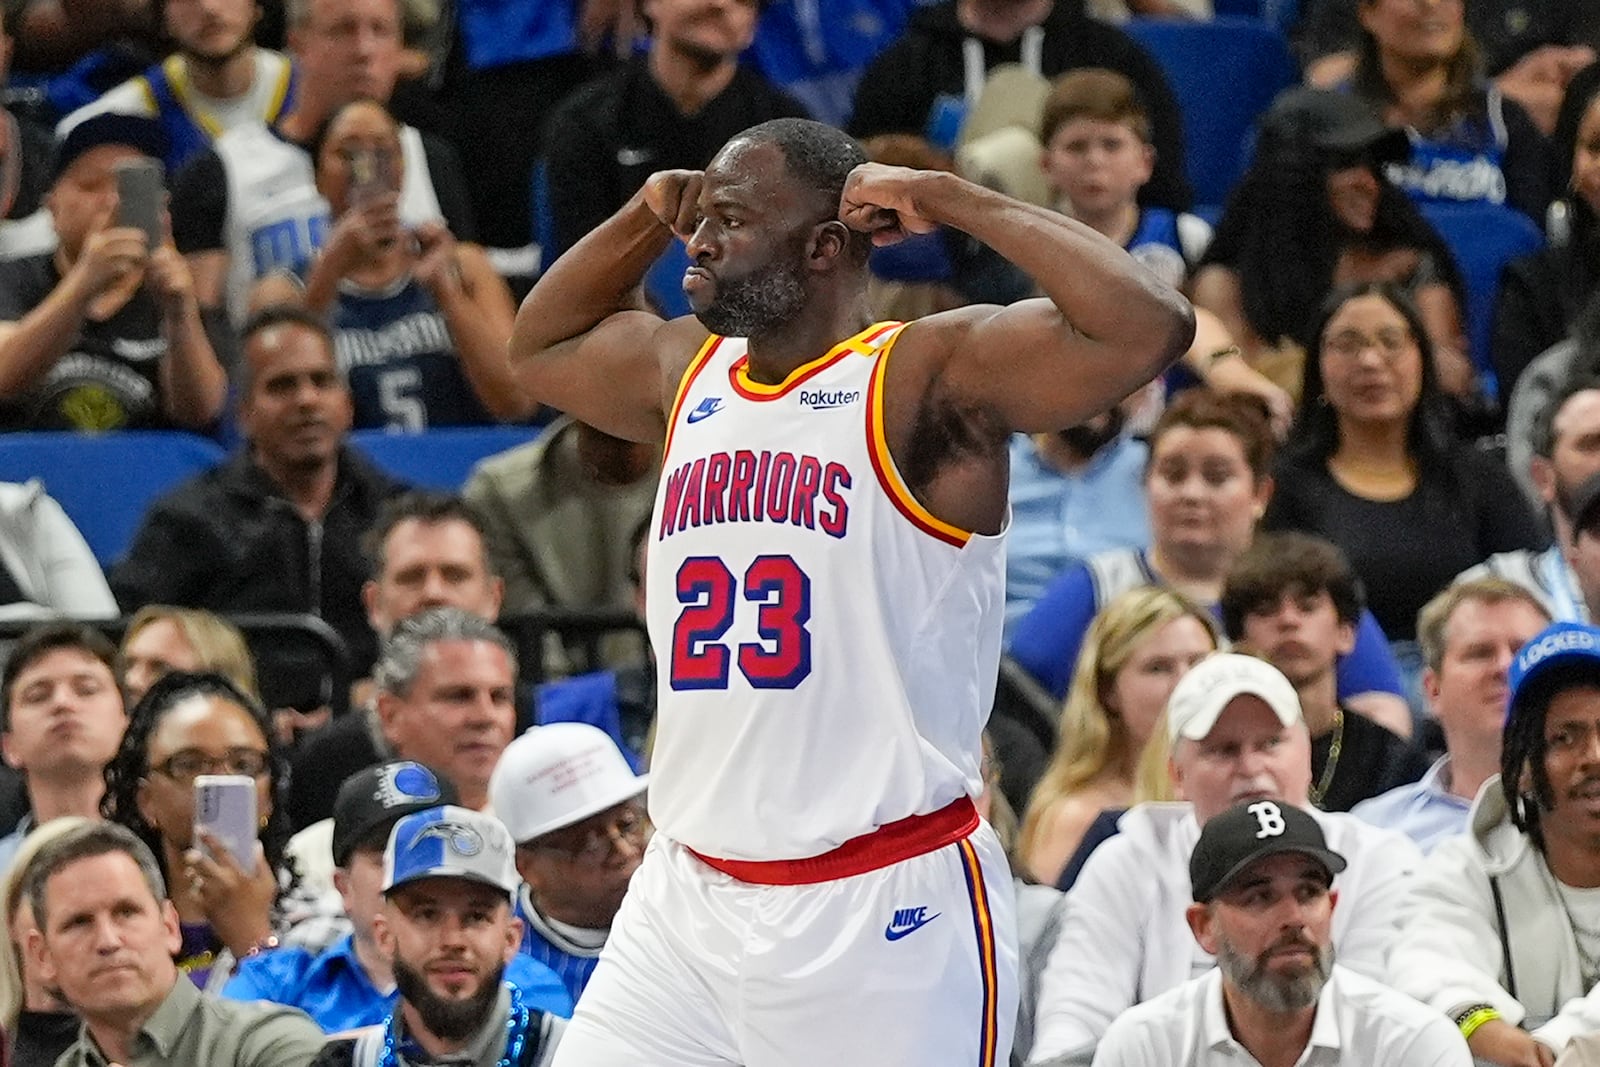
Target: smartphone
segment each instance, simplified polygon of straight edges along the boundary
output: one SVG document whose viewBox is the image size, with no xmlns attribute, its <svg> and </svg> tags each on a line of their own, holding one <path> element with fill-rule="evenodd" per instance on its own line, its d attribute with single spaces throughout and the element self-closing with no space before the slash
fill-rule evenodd
<svg viewBox="0 0 1600 1067">
<path fill-rule="evenodd" d="M 349 185 L 347 198 L 350 206 L 359 208 L 389 192 L 386 155 L 373 148 L 360 148 L 349 157 Z"/>
<path fill-rule="evenodd" d="M 199 775 L 194 781 L 194 825 L 196 846 L 205 849 L 199 834 L 203 829 L 222 844 L 233 856 L 243 871 L 253 874 L 255 867 L 255 851 L 258 838 L 257 783 L 252 777 L 238 775 Z"/>
<path fill-rule="evenodd" d="M 155 159 L 142 158 L 118 163 L 115 168 L 119 201 L 117 220 L 118 226 L 139 228 L 145 232 L 152 251 L 164 242 L 165 228 L 163 218 L 165 202 L 164 167 Z"/>
</svg>

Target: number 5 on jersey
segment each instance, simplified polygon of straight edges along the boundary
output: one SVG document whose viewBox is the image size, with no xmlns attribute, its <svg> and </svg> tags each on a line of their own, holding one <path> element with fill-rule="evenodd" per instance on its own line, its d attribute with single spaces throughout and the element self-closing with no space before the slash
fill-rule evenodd
<svg viewBox="0 0 1600 1067">
<path fill-rule="evenodd" d="M 672 690 L 727 689 L 733 649 L 721 640 L 733 623 L 740 587 L 743 599 L 758 604 L 757 629 L 761 641 L 740 643 L 737 647 L 738 668 L 753 688 L 790 689 L 799 685 L 811 672 L 811 636 L 805 625 L 810 619 L 810 580 L 789 555 L 763 555 L 754 559 L 739 582 L 720 557 L 701 556 L 685 558 L 675 577 L 675 590 L 679 602 L 685 605 L 674 627 L 670 679 Z"/>
</svg>

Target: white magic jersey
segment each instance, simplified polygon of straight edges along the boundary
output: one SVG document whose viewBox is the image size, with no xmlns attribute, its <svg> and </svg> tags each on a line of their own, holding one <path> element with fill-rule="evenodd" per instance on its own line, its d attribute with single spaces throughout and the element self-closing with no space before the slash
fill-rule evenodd
<svg viewBox="0 0 1600 1067">
<path fill-rule="evenodd" d="M 1004 541 L 961 531 L 930 515 L 905 488 L 887 451 L 881 417 L 882 372 L 901 325 L 883 322 L 847 340 L 773 387 L 746 376 L 744 339 L 712 337 L 686 371 L 671 414 L 646 571 L 648 624 L 658 664 L 658 724 L 649 801 L 651 819 L 668 836 L 707 856 L 739 860 L 797 859 L 817 855 L 893 821 L 931 812 L 980 789 L 981 737 L 995 687 L 1003 613 Z"/>
</svg>

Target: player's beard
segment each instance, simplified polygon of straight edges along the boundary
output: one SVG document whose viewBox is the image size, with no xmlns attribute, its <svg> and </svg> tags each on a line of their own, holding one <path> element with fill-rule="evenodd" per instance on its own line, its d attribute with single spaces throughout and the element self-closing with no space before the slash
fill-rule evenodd
<svg viewBox="0 0 1600 1067">
<path fill-rule="evenodd" d="M 741 279 L 729 282 L 717 276 L 714 298 L 704 310 L 695 312 L 697 317 L 709 331 L 723 336 L 746 337 L 764 333 L 794 321 L 803 310 L 807 298 L 801 270 L 796 264 L 774 262 Z"/>
<path fill-rule="evenodd" d="M 1313 965 L 1302 974 L 1286 976 L 1275 973 L 1269 969 L 1267 962 L 1271 949 L 1252 959 L 1236 951 L 1224 936 L 1220 941 L 1217 954 L 1217 964 L 1225 976 L 1245 995 L 1269 1011 L 1278 1014 L 1287 1014 L 1299 1011 L 1316 1003 L 1331 971 L 1334 955 L 1332 945 L 1314 949 Z"/>
<path fill-rule="evenodd" d="M 415 1008 L 423 1024 L 431 1034 L 442 1039 L 455 1042 L 465 1041 L 477 1033 L 487 1022 L 496 1004 L 504 974 L 504 963 L 485 976 L 478 990 L 465 999 L 449 999 L 438 996 L 429 987 L 425 976 L 396 957 L 392 966 L 399 995 Z"/>
</svg>

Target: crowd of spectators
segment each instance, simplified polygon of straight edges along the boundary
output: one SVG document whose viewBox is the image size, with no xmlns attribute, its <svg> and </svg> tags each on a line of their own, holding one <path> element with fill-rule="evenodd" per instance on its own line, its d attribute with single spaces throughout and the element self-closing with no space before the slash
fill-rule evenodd
<svg viewBox="0 0 1600 1067">
<path fill-rule="evenodd" d="M 665 168 L 698 169 L 736 132 L 771 118 L 809 115 L 849 129 L 875 159 L 958 171 L 1054 209 L 1108 238 L 1197 307 L 1195 344 L 1162 379 L 1082 425 L 1013 440 L 1004 666 L 980 806 L 1006 839 L 1018 885 L 1023 993 L 1015 1065 L 1200 1063 L 1209 1052 L 1295 1063 L 1314 1044 L 1339 1063 L 1600 1063 L 1600 629 L 1600 14 L 1577 0 L 1308 0 L 1282 31 L 1304 67 L 1239 147 L 1242 176 L 1222 203 L 1196 203 L 1183 143 L 1209 100 L 1176 92 L 1129 18 L 1213 19 L 1206 0 L 280 0 L 11 0 L 0 17 L 0 431 L 177 431 L 214 438 L 232 455 L 153 502 L 126 550 L 103 570 L 46 483 L 0 483 L 0 622 L 14 626 L 0 677 L 0 881 L 11 948 L 0 959 L 0 1063 L 374 1064 L 386 1041 L 410 1062 L 548 1056 L 585 988 L 646 844 L 654 666 L 622 632 L 581 652 L 560 632 L 522 641 L 519 617 L 639 619 L 658 448 L 614 439 L 526 397 L 506 357 L 517 294 Z M 873 253 L 881 315 L 1032 295 L 1038 284 L 961 233 L 937 232 Z M 410 489 L 350 444 L 356 429 L 406 434 L 495 425 L 527 426 L 529 443 L 481 462 L 456 494 Z M 1485 208 L 1541 236 L 1486 295 L 1440 210 Z M 196 829 L 196 781 L 218 773 L 253 780 L 255 838 L 242 854 Z M 249 632 L 259 613 L 315 615 L 344 654 L 341 674 L 298 645 Z M 115 917 L 128 980 L 108 998 L 83 917 Z M 670 269 L 636 298 L 667 314 L 683 299 Z M 165 190 L 141 222 L 132 175 L 155 169 Z M 445 982 L 423 965 L 445 941 L 462 974 Z"/>
</svg>

